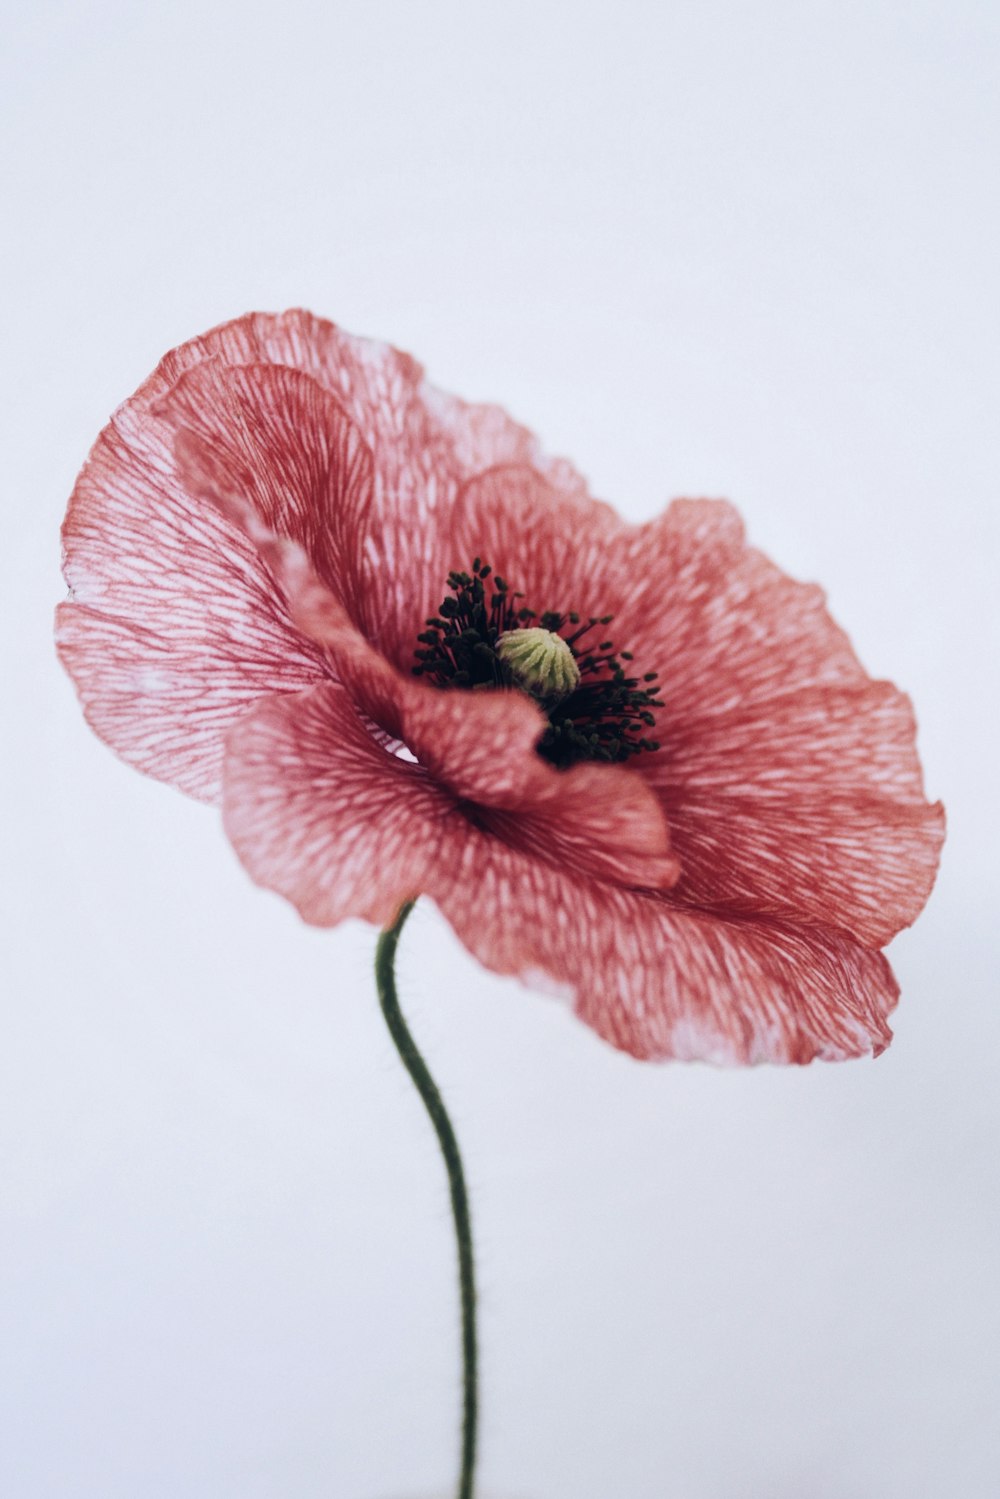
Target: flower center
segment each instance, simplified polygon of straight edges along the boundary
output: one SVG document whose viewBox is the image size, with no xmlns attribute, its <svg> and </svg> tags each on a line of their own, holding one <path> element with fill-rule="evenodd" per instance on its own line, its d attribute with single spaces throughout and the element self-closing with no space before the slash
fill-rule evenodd
<svg viewBox="0 0 1000 1499">
<path fill-rule="evenodd" d="M 518 686 L 543 701 L 555 702 L 573 692 L 579 684 L 581 674 L 572 650 L 563 637 L 548 629 L 528 626 L 504 631 L 497 639 L 495 647 L 496 653 Z"/>
<path fill-rule="evenodd" d="M 656 726 L 653 710 L 663 706 L 655 688 L 656 671 L 631 676 L 631 652 L 617 651 L 609 638 L 594 646 L 583 643 L 591 632 L 610 623 L 612 616 L 582 618 L 575 612 L 546 611 L 539 615 L 478 557 L 469 572 L 453 571 L 447 576 L 448 595 L 420 635 L 413 674 L 426 677 L 437 687 L 470 690 L 513 686 L 535 697 L 549 720 L 538 746 L 538 753 L 561 769 L 583 759 L 617 762 L 660 747 L 645 731 Z"/>
</svg>

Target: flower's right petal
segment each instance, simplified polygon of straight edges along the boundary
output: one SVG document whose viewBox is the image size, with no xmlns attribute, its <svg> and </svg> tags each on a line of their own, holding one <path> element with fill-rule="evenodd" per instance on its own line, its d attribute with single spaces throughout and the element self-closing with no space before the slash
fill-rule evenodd
<svg viewBox="0 0 1000 1499">
<path fill-rule="evenodd" d="M 684 869 L 676 898 L 696 905 L 844 928 L 868 946 L 882 947 L 923 908 L 934 880 L 944 834 L 944 809 L 925 800 L 915 745 L 916 726 L 909 700 L 889 683 L 866 681 L 858 685 L 806 689 L 690 723 L 664 724 L 661 753 L 649 756 L 639 771 L 662 798 Z"/>
<path fill-rule="evenodd" d="M 611 1044 L 643 1059 L 702 1059 L 733 1064 L 839 1058 L 882 1049 L 891 1037 L 885 1020 L 898 994 L 887 963 L 838 932 L 758 920 L 722 919 L 674 908 L 665 900 L 589 879 L 567 861 L 561 868 L 488 832 L 419 766 L 394 757 L 372 739 L 343 689 L 329 685 L 259 703 L 229 732 L 223 809 L 227 832 L 251 877 L 293 902 L 307 922 L 326 927 L 354 915 L 385 927 L 403 903 L 425 892 L 434 899 L 465 945 L 490 969 L 535 983 L 542 979 L 566 992 L 580 1017 Z"/>
<path fill-rule="evenodd" d="M 837 1060 L 884 1051 L 892 1036 L 886 1019 L 898 1000 L 898 988 L 885 958 L 837 930 L 758 919 L 742 919 L 674 907 L 669 899 L 583 879 L 572 868 L 557 869 L 491 839 L 467 836 L 463 858 L 442 870 L 435 867 L 429 891 L 465 946 L 490 969 L 564 992 L 579 1017 L 610 1044 L 642 1060 L 700 1060 L 729 1065 Z"/>
<path fill-rule="evenodd" d="M 637 669 L 659 672 L 658 692 L 667 705 L 659 717 L 663 725 L 696 723 L 713 714 L 727 714 L 798 690 L 861 685 L 868 680 L 845 632 L 831 619 L 821 588 L 793 580 L 746 540 L 744 525 L 736 509 L 725 501 L 677 499 L 656 520 L 623 529 L 608 550 L 607 571 L 614 588 L 615 643 L 634 652 Z"/>
</svg>

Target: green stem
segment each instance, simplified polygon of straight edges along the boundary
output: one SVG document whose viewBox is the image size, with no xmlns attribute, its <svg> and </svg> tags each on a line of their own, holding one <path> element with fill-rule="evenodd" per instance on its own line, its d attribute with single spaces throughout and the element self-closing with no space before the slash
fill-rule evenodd
<svg viewBox="0 0 1000 1499">
<path fill-rule="evenodd" d="M 439 1091 L 405 1023 L 399 1007 L 394 974 L 394 961 L 400 933 L 415 902 L 403 905 L 393 925 L 379 935 L 375 963 L 376 982 L 382 1011 L 397 1051 L 419 1093 L 436 1132 L 448 1175 L 457 1245 L 462 1323 L 463 1374 L 463 1408 L 460 1475 L 456 1499 L 473 1499 L 477 1427 L 477 1348 L 475 1275 L 468 1199 L 458 1143 Z"/>
</svg>

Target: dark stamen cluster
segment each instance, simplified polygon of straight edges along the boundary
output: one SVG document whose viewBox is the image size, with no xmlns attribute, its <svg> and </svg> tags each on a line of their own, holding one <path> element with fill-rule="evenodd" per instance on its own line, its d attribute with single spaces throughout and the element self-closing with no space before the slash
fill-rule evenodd
<svg viewBox="0 0 1000 1499">
<path fill-rule="evenodd" d="M 541 703 L 550 723 L 537 748 L 544 757 L 562 769 L 584 759 L 619 763 L 642 751 L 659 749 L 659 743 L 645 733 L 656 725 L 653 710 L 664 705 L 656 695 L 657 672 L 630 676 L 632 653 L 616 650 L 610 638 L 590 646 L 583 643 L 591 632 L 612 622 L 610 615 L 582 620 L 577 613 L 549 611 L 540 614 L 523 604 L 523 594 L 512 592 L 505 580 L 493 574 L 490 566 L 475 558 L 471 573 L 453 570 L 448 577 L 449 594 L 418 637 L 415 672 L 443 688 L 477 689 L 512 685 L 511 675 L 496 651 L 496 642 L 505 631 L 535 625 L 561 635 L 566 626 L 578 627 L 563 636 L 578 665 L 581 680 L 573 692 L 558 701 Z"/>
<path fill-rule="evenodd" d="M 441 687 L 477 688 L 508 685 L 510 678 L 495 651 L 496 642 L 501 634 L 531 621 L 535 617 L 530 609 L 517 607 L 523 595 L 511 593 L 505 579 L 493 574 L 491 567 L 475 558 L 471 574 L 455 570 L 448 574 L 447 584 L 452 596 L 444 598 L 437 616 L 428 617 L 426 630 L 417 636 L 423 647 L 415 652 L 418 663 L 413 669 L 415 675 L 425 675 Z"/>
</svg>

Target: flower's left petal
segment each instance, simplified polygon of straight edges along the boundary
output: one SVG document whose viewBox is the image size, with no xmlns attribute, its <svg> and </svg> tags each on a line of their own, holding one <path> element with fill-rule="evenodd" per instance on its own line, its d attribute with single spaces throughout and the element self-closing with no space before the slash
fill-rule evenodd
<svg viewBox="0 0 1000 1499">
<path fill-rule="evenodd" d="M 477 799 L 499 798 L 501 805 L 516 799 L 536 756 L 533 749 L 546 724 L 536 704 L 522 693 L 445 693 L 397 669 L 360 633 L 341 600 L 318 574 L 312 557 L 300 542 L 275 529 L 270 518 L 246 493 L 213 443 L 200 433 L 182 428 L 175 443 L 176 461 L 188 490 L 242 534 L 247 545 L 254 549 L 296 627 L 324 653 L 337 679 L 346 686 L 359 707 L 385 732 L 405 744 L 427 769 L 447 782 L 456 795 Z"/>
<path fill-rule="evenodd" d="M 234 717 L 260 696 L 298 689 L 329 674 L 320 650 L 295 630 L 257 550 L 219 508 L 208 504 L 174 460 L 177 435 L 192 429 L 219 469 L 275 533 L 293 536 L 309 551 L 314 565 L 357 622 L 364 623 L 365 592 L 360 559 L 372 484 L 370 455 L 349 419 L 323 389 L 298 371 L 267 367 L 224 367 L 211 359 L 190 371 L 149 406 L 144 390 L 122 408 L 99 438 L 74 488 L 63 529 L 64 571 L 74 601 L 57 615 L 57 643 L 94 729 L 133 765 L 209 800 L 217 793 L 223 735 Z"/>
<path fill-rule="evenodd" d="M 226 831 L 252 879 L 292 901 L 307 922 L 325 927 L 356 916 L 385 927 L 394 920 L 402 904 L 428 889 L 435 866 L 449 862 L 467 827 L 456 805 L 420 768 L 393 755 L 372 738 L 344 689 L 330 683 L 291 698 L 272 698 L 258 703 L 230 733 L 225 768 L 223 809 Z"/>
<path fill-rule="evenodd" d="M 412 662 L 413 635 L 440 602 L 448 570 L 456 565 L 450 535 L 450 507 L 461 484 L 472 475 L 498 464 L 523 464 L 538 471 L 561 493 L 583 492 L 583 482 L 567 461 L 547 459 L 533 434 L 497 406 L 470 404 L 431 386 L 415 358 L 382 342 L 358 337 L 306 311 L 293 308 L 280 314 L 252 313 L 222 325 L 170 352 L 138 395 L 150 407 L 189 370 L 210 361 L 229 366 L 264 365 L 287 367 L 309 377 L 348 413 L 373 456 L 376 525 L 369 534 L 376 542 L 383 575 L 380 589 L 369 597 L 369 633 L 386 655 L 406 670 Z"/>
<path fill-rule="evenodd" d="M 296 691 L 326 675 L 320 650 L 295 630 L 256 551 L 241 532 L 191 496 L 175 471 L 171 437 L 152 419 L 132 422 L 127 409 L 101 433 L 76 483 L 63 528 L 64 569 L 72 600 L 57 609 L 56 634 L 59 655 L 74 681 L 90 725 L 122 757 L 141 770 L 208 801 L 218 795 L 223 739 L 228 726 L 255 698 L 281 691 Z"/>
<path fill-rule="evenodd" d="M 300 371 L 267 364 L 230 365 L 211 358 L 183 374 L 153 407 L 153 415 L 172 429 L 179 472 L 192 491 L 191 474 L 182 457 L 197 448 L 219 491 L 240 497 L 270 533 L 296 542 L 305 552 L 316 575 L 337 598 L 358 630 L 371 634 L 368 616 L 373 594 L 392 585 L 378 565 L 378 528 L 372 525 L 373 457 L 355 424 L 336 401 L 316 381 Z"/>
<path fill-rule="evenodd" d="M 207 555 L 192 544 L 183 583 L 173 591 L 161 584 L 154 603 L 137 608 L 134 618 L 73 603 L 57 606 L 56 637 L 60 658 L 72 678 L 90 726 L 126 763 L 201 800 L 215 801 L 219 794 L 224 736 L 233 722 L 261 697 L 300 690 L 328 677 L 320 651 L 290 628 L 283 611 L 264 588 L 256 592 L 257 607 L 248 623 L 245 604 L 255 591 L 238 555 L 216 550 Z"/>
</svg>

